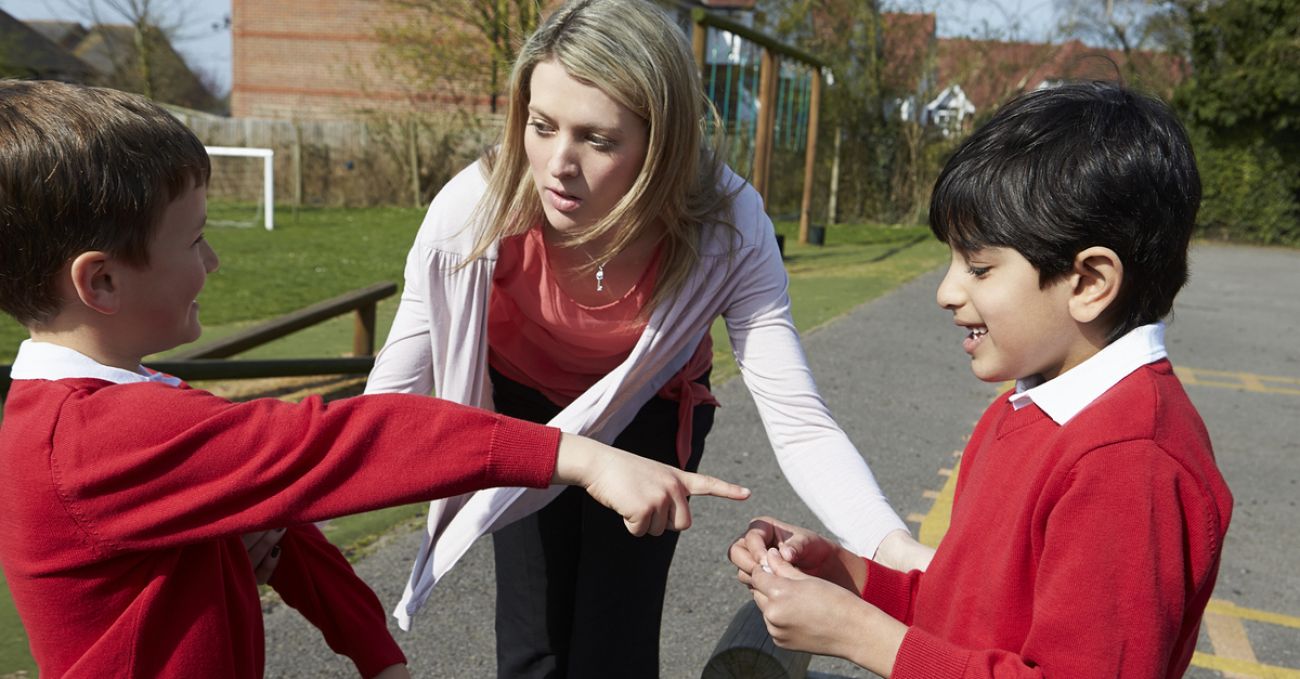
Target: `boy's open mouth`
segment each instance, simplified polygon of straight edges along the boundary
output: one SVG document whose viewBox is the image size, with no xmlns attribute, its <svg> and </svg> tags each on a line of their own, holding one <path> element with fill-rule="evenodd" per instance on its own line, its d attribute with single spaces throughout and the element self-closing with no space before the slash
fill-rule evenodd
<svg viewBox="0 0 1300 679">
<path fill-rule="evenodd" d="M 963 341 L 963 349 L 968 353 L 972 353 L 982 342 L 988 331 L 987 327 L 982 326 L 966 327 L 968 333 Z"/>
</svg>

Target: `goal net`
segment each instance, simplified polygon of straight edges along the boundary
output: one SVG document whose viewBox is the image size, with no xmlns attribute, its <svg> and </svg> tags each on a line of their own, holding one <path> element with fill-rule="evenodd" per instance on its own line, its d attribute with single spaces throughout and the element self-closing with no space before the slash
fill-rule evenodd
<svg viewBox="0 0 1300 679">
<path fill-rule="evenodd" d="M 274 229 L 274 197 L 273 150 L 265 148 L 223 147 L 207 146 L 207 151 L 211 161 L 212 171 L 207 192 L 208 208 L 208 223 L 215 226 L 252 227 L 261 226 L 267 230 Z"/>
</svg>

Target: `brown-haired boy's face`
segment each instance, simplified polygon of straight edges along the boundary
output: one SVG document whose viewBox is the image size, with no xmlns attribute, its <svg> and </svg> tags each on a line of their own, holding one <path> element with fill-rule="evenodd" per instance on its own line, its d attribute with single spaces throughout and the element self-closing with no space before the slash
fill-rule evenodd
<svg viewBox="0 0 1300 679">
<path fill-rule="evenodd" d="M 206 218 L 206 187 L 199 186 L 187 190 L 166 206 L 150 242 L 147 267 L 125 270 L 116 283 L 122 286 L 122 307 L 117 314 L 130 337 L 120 339 L 130 344 L 131 352 L 144 356 L 197 340 L 201 332 L 196 298 L 204 286 L 207 275 L 217 269 L 219 262 L 216 254 L 204 237 Z"/>
</svg>

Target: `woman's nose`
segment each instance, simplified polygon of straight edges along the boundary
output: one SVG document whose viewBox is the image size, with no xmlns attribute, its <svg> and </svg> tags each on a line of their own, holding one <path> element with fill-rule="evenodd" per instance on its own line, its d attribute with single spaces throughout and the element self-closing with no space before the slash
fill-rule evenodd
<svg viewBox="0 0 1300 679">
<path fill-rule="evenodd" d="M 567 177 L 575 175 L 578 167 L 575 156 L 573 145 L 565 140 L 558 140 L 553 148 L 548 167 L 549 172 L 556 177 Z"/>
</svg>

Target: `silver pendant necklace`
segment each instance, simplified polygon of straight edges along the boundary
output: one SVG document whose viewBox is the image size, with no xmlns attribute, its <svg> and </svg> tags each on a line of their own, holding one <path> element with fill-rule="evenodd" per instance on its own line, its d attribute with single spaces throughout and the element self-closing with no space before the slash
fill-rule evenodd
<svg viewBox="0 0 1300 679">
<path fill-rule="evenodd" d="M 605 276 L 604 271 L 604 263 L 599 264 L 595 274 L 596 286 L 596 291 L 598 292 L 603 291 L 603 281 Z"/>
</svg>

